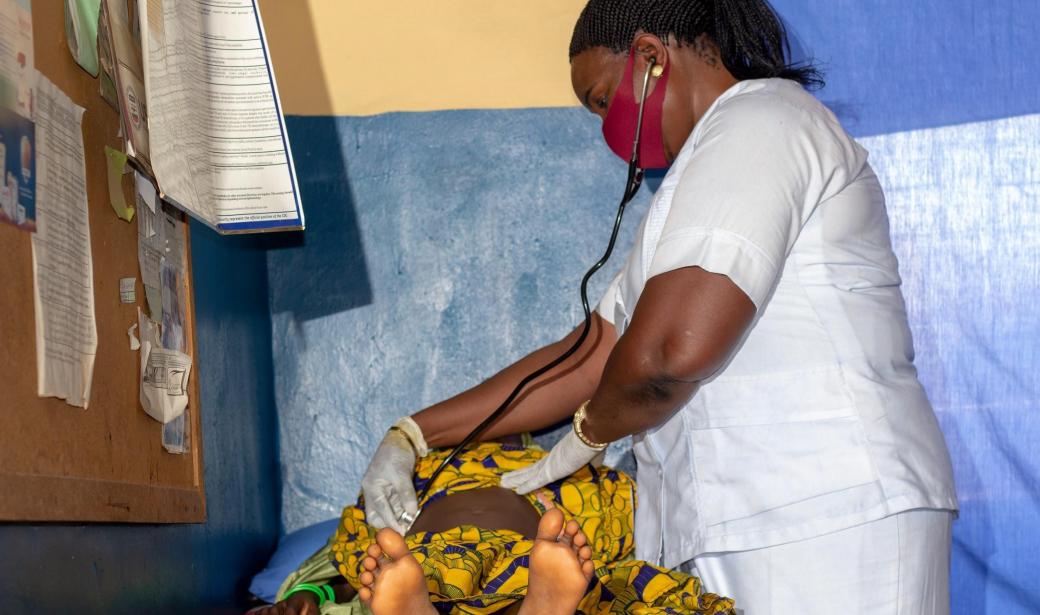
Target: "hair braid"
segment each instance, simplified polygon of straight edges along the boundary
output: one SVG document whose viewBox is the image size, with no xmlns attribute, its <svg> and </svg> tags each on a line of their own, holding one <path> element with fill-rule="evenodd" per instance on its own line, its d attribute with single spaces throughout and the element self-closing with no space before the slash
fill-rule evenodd
<svg viewBox="0 0 1040 615">
<path fill-rule="evenodd" d="M 790 49 L 786 29 L 766 0 L 589 0 L 576 23 L 569 50 L 570 59 L 592 47 L 605 47 L 616 53 L 626 52 L 639 32 L 651 33 L 666 41 L 671 34 L 680 45 L 693 44 L 704 33 L 718 46 L 723 64 L 738 79 L 780 77 L 794 80 L 808 87 L 823 87 L 821 72 L 811 64 L 794 65 L 789 62 Z"/>
</svg>

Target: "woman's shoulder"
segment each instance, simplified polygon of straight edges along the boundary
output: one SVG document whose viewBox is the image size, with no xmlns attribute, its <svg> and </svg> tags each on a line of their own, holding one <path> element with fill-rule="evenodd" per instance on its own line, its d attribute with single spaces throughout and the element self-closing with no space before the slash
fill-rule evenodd
<svg viewBox="0 0 1040 615">
<path fill-rule="evenodd" d="M 820 148 L 835 150 L 858 160 L 866 155 L 832 112 L 812 94 L 795 81 L 773 78 L 741 81 L 721 96 L 707 118 L 700 135 L 702 140 L 712 134 L 744 137 L 753 143 L 764 143 L 770 140 L 787 144 L 798 136 Z"/>
<path fill-rule="evenodd" d="M 846 132 L 832 113 L 810 93 L 796 82 L 784 79 L 744 80 L 723 94 L 695 130 L 695 139 L 691 146 L 688 162 L 677 181 L 680 185 L 688 181 L 687 174 L 706 170 L 705 164 L 692 165 L 694 159 L 712 159 L 717 173 L 722 161 L 729 161 L 723 170 L 742 176 L 746 175 L 748 161 L 754 160 L 777 173 L 791 175 L 815 173 L 823 195 L 831 194 L 859 175 L 868 158 L 868 153 Z"/>
<path fill-rule="evenodd" d="M 740 122 L 769 121 L 783 121 L 796 126 L 804 122 L 831 124 L 837 122 L 833 115 L 823 104 L 796 82 L 786 79 L 773 78 L 741 81 L 721 96 L 716 106 L 715 113 L 719 120 Z"/>
</svg>

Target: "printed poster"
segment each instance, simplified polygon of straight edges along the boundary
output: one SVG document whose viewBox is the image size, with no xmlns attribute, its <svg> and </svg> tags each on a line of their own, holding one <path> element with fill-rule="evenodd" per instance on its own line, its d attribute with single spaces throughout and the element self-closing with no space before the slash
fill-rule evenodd
<svg viewBox="0 0 1040 615">
<path fill-rule="evenodd" d="M 36 178 L 35 157 L 34 95 L 35 73 L 33 62 L 33 45 L 31 0 L 0 0 L 0 165 L 0 222 L 9 223 L 31 232 L 36 230 L 35 186 Z"/>
</svg>

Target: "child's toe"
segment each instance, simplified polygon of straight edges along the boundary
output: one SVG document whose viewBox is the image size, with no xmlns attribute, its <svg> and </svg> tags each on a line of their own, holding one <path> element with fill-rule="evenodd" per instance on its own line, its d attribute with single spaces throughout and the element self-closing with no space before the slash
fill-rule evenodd
<svg viewBox="0 0 1040 615">
<path fill-rule="evenodd" d="M 566 523 L 564 530 L 564 533 L 569 536 L 572 540 L 581 533 L 581 529 L 579 524 L 573 518 Z"/>
<path fill-rule="evenodd" d="M 587 537 L 584 533 L 579 530 L 572 538 L 572 543 L 576 548 L 581 548 L 587 545 L 588 541 Z"/>
<path fill-rule="evenodd" d="M 411 554 L 403 537 L 395 531 L 389 528 L 382 528 L 377 535 L 377 541 L 379 546 L 386 555 L 393 560 L 398 560 Z"/>
<path fill-rule="evenodd" d="M 563 513 L 558 509 L 554 508 L 547 511 L 540 519 L 538 526 L 537 538 L 542 540 L 553 541 L 557 540 L 560 536 L 564 525 L 564 518 Z"/>
</svg>

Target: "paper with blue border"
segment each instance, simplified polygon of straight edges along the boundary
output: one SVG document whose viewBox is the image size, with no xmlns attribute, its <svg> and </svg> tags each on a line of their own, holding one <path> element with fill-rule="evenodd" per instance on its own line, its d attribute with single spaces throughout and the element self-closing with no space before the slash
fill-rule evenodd
<svg viewBox="0 0 1040 615">
<path fill-rule="evenodd" d="M 304 218 L 297 179 L 260 14 L 255 0 L 227 0 L 224 11 L 204 11 L 189 0 L 139 0 L 144 50 L 145 86 L 151 141 L 152 166 L 162 198 L 222 233 L 241 233 L 304 229 Z M 179 47 L 203 43 L 206 57 L 174 53 Z"/>
</svg>

